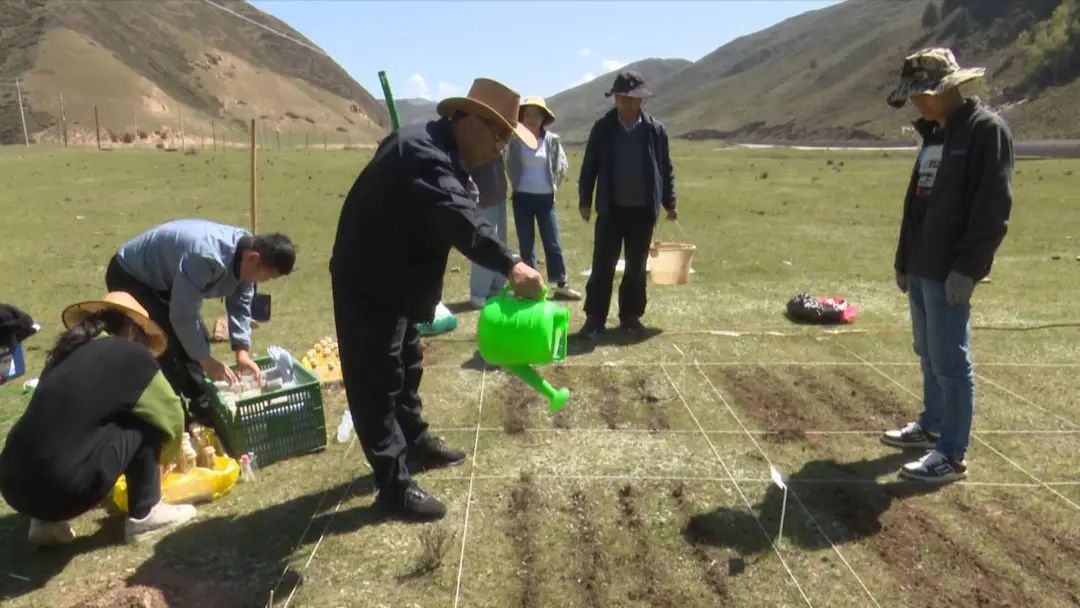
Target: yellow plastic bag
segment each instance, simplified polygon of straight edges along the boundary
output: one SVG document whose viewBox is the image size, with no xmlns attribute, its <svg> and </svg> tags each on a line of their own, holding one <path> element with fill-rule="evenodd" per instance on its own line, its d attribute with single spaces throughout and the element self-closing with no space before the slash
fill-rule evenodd
<svg viewBox="0 0 1080 608">
<path fill-rule="evenodd" d="M 186 473 L 170 472 L 162 481 L 162 498 L 164 502 L 172 504 L 192 504 L 217 500 L 229 492 L 236 485 L 240 472 L 239 463 L 234 459 L 224 456 L 216 455 L 214 469 L 195 467 Z M 128 509 L 128 502 L 126 478 L 121 474 L 114 487 L 111 496 L 112 503 L 121 511 L 126 513 Z"/>
</svg>

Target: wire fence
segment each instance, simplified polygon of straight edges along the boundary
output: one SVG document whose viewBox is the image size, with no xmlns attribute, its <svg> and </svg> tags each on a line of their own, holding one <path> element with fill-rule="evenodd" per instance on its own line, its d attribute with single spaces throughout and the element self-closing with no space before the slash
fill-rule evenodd
<svg viewBox="0 0 1080 608">
<path fill-rule="evenodd" d="M 37 105 L 30 106 L 25 83 L 18 79 L 0 80 L 0 144 L 29 146 L 88 147 L 104 150 L 121 149 L 161 149 L 171 151 L 237 149 L 250 147 L 250 120 L 256 120 L 258 147 L 263 150 L 338 150 L 372 146 L 372 136 L 358 127 L 352 130 L 342 125 L 357 122 L 348 118 L 321 126 L 313 119 L 291 112 L 275 116 L 253 112 L 249 118 L 214 118 L 200 112 L 194 115 L 179 108 L 168 110 L 158 107 L 150 117 L 144 112 L 131 112 L 130 117 L 121 117 L 115 106 L 103 107 L 65 96 L 59 89 L 50 107 L 43 107 L 40 95 L 36 97 Z"/>
</svg>

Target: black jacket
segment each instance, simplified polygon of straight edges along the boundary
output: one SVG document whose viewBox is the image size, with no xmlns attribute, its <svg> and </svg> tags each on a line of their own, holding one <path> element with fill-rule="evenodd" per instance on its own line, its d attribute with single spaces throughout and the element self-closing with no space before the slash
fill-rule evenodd
<svg viewBox="0 0 1080 608">
<path fill-rule="evenodd" d="M 942 158 L 920 222 L 913 210 L 918 179 L 917 161 L 907 192 L 894 266 L 897 271 L 935 280 L 944 280 L 952 270 L 978 281 L 989 274 L 994 256 L 1007 231 L 1012 202 L 1011 179 L 1014 162 L 1012 135 L 1005 121 L 976 98 L 970 98 L 953 113 L 942 131 L 935 121 L 917 120 L 915 126 L 926 143 L 943 143 Z"/>
<path fill-rule="evenodd" d="M 491 226 L 480 217 L 477 206 L 465 189 L 470 176 L 458 161 L 451 125 L 447 118 L 422 124 L 404 127 L 386 137 L 347 195 L 340 217 L 330 267 L 335 284 L 345 288 L 389 314 L 406 316 L 415 321 L 430 321 L 441 296 L 445 268 L 451 245 L 475 263 L 508 275 L 513 263 L 510 252 L 494 234 Z"/>
<path fill-rule="evenodd" d="M 101 481 L 74 475 L 89 461 L 107 457 L 104 437 L 109 423 L 136 419 L 132 411 L 160 369 L 153 354 L 141 344 L 116 337 L 102 337 L 79 347 L 60 363 L 44 371 L 25 411 L 8 434 L 0 458 L 0 491 L 10 503 L 26 493 L 28 484 L 46 492 L 51 489 L 63 494 L 79 494 Z M 27 512 L 32 516 L 43 517 L 44 513 Z M 56 504 L 55 509 L 63 510 L 66 505 Z M 23 505 L 12 504 L 19 510 Z"/>
<path fill-rule="evenodd" d="M 579 206 L 586 209 L 592 206 L 595 186 L 597 214 L 605 214 L 614 203 L 614 146 L 616 131 L 620 127 L 617 109 L 612 109 L 595 123 L 590 133 L 582 164 L 579 182 Z M 654 214 L 658 215 L 661 204 L 667 209 L 674 209 L 676 204 L 674 176 L 669 151 L 668 136 L 664 125 L 642 110 L 643 125 L 649 129 L 648 147 L 642 160 L 644 173 L 652 192 Z"/>
</svg>

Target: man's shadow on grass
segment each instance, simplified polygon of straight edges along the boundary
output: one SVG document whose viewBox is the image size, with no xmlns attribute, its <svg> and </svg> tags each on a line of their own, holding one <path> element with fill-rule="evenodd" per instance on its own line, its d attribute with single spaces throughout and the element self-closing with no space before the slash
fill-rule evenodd
<svg viewBox="0 0 1080 608">
<path fill-rule="evenodd" d="M 98 529 L 90 536 L 79 536 L 69 545 L 36 549 L 30 546 L 27 540 L 30 518 L 17 513 L 10 513 L 0 517 L 0 602 L 16 598 L 43 588 L 56 576 L 65 569 L 72 559 L 80 554 L 93 552 L 114 544 L 123 537 L 123 522 L 117 518 L 106 517 L 102 510 Z"/>
<path fill-rule="evenodd" d="M 333 506 L 344 497 L 348 482 L 326 490 L 320 490 L 271 507 L 235 517 L 227 515 L 206 519 L 197 518 L 192 523 L 147 542 L 155 542 L 153 553 L 124 581 L 129 586 L 142 586 L 158 589 L 170 607 L 228 606 L 233 607 L 261 607 L 267 605 L 269 590 L 275 589 L 275 599 L 287 596 L 296 585 L 302 583 L 302 574 L 286 567 L 295 560 L 301 560 L 321 535 L 346 534 L 387 520 L 386 516 L 371 504 L 333 513 Z M 61 572 L 76 555 L 123 543 L 123 518 L 107 517 L 102 511 L 101 528 L 90 536 L 78 537 L 71 545 L 35 550 L 26 541 L 29 518 L 15 514 L 0 517 L 0 601 L 16 598 L 40 589 Z M 373 477 L 367 476 L 353 481 L 349 496 L 367 495 L 374 491 Z"/>
<path fill-rule="evenodd" d="M 870 537 L 882 531 L 881 517 L 897 501 L 934 492 L 942 488 L 941 484 L 900 480 L 884 482 L 871 481 L 882 475 L 896 472 L 903 464 L 918 458 L 911 453 L 897 452 L 875 459 L 844 463 L 828 460 L 811 461 L 787 479 L 790 494 L 794 492 L 830 536 L 828 540 L 810 520 L 794 496 L 789 495 L 783 541 L 811 551 L 831 548 L 830 540 L 838 545 Z M 692 516 L 683 530 L 683 537 L 688 542 L 732 549 L 745 559 L 771 550 L 770 538 L 764 535 L 753 517 L 757 516 L 773 540 L 778 529 L 784 491 L 771 482 L 763 499 L 753 507 L 754 515 L 743 508 L 721 507 L 709 512 Z"/>
<path fill-rule="evenodd" d="M 295 586 L 303 583 L 303 575 L 289 567 L 292 562 L 307 555 L 321 535 L 329 536 L 348 533 L 388 520 L 383 512 L 370 504 L 334 513 L 333 504 L 354 497 L 374 493 L 374 478 L 369 475 L 334 487 L 299 497 L 277 505 L 234 518 L 227 515 L 207 520 L 198 520 L 163 537 L 156 544 L 153 555 L 143 563 L 127 581 L 129 585 L 143 585 L 161 590 L 169 606 L 266 606 L 271 588 L 276 601 L 285 598 Z"/>
<path fill-rule="evenodd" d="M 571 334 L 568 341 L 568 356 L 579 356 L 591 353 L 601 346 L 630 347 L 642 344 L 663 334 L 665 330 L 655 327 L 647 327 L 643 333 L 634 333 L 615 326 L 606 328 L 604 332 L 591 339 L 581 337 L 576 333 Z"/>
</svg>

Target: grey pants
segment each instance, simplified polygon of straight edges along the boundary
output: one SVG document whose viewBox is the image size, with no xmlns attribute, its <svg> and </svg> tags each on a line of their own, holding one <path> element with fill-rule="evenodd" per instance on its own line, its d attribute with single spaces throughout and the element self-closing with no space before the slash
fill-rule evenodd
<svg viewBox="0 0 1080 608">
<path fill-rule="evenodd" d="M 506 277 L 496 271 L 490 270 L 473 262 L 471 269 L 470 290 L 470 300 L 476 303 L 482 303 L 490 296 L 501 290 L 506 281 Z M 505 243 L 507 239 L 507 208 L 505 203 L 489 207 L 480 207 L 480 215 L 494 227 L 498 238 Z"/>
</svg>

